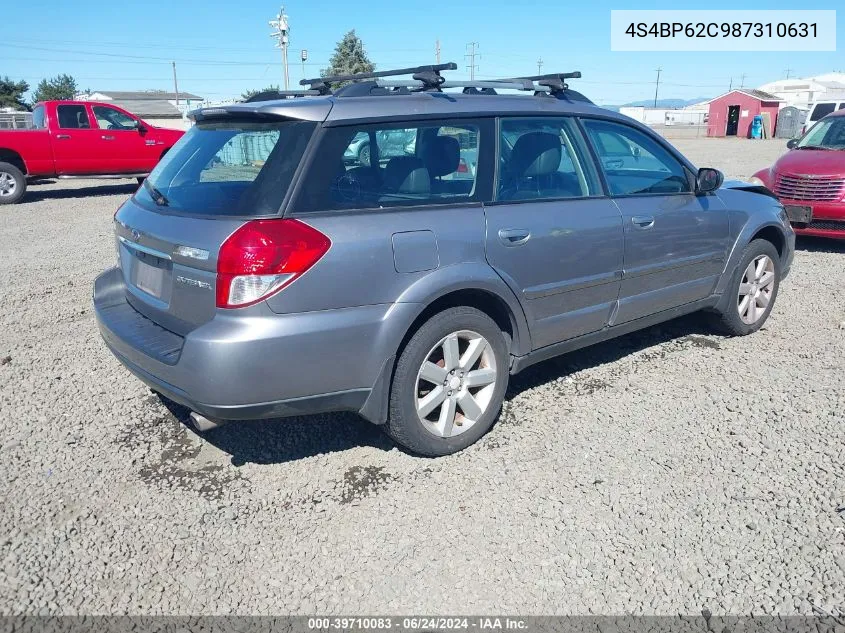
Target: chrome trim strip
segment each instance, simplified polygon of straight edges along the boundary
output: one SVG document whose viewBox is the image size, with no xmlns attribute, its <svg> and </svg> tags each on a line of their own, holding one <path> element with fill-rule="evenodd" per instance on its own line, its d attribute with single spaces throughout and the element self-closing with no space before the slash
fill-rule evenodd
<svg viewBox="0 0 845 633">
<path fill-rule="evenodd" d="M 122 244 L 134 250 L 146 253 L 163 259 L 170 260 L 172 259 L 171 255 L 163 252 L 131 241 L 119 235 L 118 238 Z"/>
</svg>

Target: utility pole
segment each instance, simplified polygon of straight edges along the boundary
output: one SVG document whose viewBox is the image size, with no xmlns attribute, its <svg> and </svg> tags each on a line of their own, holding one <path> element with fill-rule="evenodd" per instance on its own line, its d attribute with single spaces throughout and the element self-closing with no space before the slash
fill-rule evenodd
<svg viewBox="0 0 845 633">
<path fill-rule="evenodd" d="M 172 66 L 173 76 L 174 87 L 176 106 L 179 107 L 179 93 L 177 80 L 176 67 L 175 61 L 171 61 Z"/>
<path fill-rule="evenodd" d="M 784 71 L 787 77 L 785 77 L 787 80 L 790 79 L 790 76 L 793 69 L 789 68 L 788 68 Z"/>
<path fill-rule="evenodd" d="M 277 40 L 277 46 L 282 50 L 282 54 L 284 74 L 284 89 L 288 91 L 289 87 L 288 52 L 289 38 L 289 28 L 288 17 L 285 13 L 284 6 L 282 6 L 280 11 L 274 20 L 269 21 L 269 25 L 274 29 L 270 37 Z"/>
<path fill-rule="evenodd" d="M 727 92 L 731 92 L 732 90 L 732 77 L 731 76 L 729 87 L 729 91 Z"/>
<path fill-rule="evenodd" d="M 657 74 L 655 90 L 654 104 L 654 108 L 657 108 L 658 91 L 659 87 L 660 79 L 660 75 L 662 71 L 662 67 L 658 67 L 658 69 L 656 69 Z"/>
<path fill-rule="evenodd" d="M 439 39 L 436 40 L 435 49 L 435 53 L 436 63 L 439 64 L 441 63 L 441 50 L 440 43 Z"/>
<path fill-rule="evenodd" d="M 468 68 L 470 72 L 470 81 L 474 80 L 475 74 L 476 69 L 477 71 L 477 66 L 475 62 L 476 57 L 481 57 L 476 51 L 478 44 L 477 42 L 472 42 L 467 44 L 467 48 L 471 51 L 465 55 L 465 58 L 469 58 L 470 62 Z"/>
<path fill-rule="evenodd" d="M 537 62 L 538 68 L 538 75 L 541 75 L 542 73 L 542 67 L 544 63 L 542 59 L 542 57 L 540 57 Z"/>
<path fill-rule="evenodd" d="M 746 76 L 746 75 L 744 72 L 741 76 L 741 80 L 740 89 L 744 88 L 744 83 Z"/>
</svg>

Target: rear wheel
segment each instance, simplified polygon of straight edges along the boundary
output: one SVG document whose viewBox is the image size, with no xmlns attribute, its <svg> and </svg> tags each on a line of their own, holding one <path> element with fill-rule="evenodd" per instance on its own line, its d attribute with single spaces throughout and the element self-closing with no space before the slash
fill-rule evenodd
<svg viewBox="0 0 845 633">
<path fill-rule="evenodd" d="M 19 168 L 9 163 L 0 162 L 0 204 L 13 204 L 19 202 L 25 194 L 27 184 L 25 176 Z"/>
<path fill-rule="evenodd" d="M 734 336 L 742 336 L 753 333 L 760 329 L 770 314 L 777 296 L 781 274 L 780 257 L 774 245 L 766 240 L 758 239 L 751 242 L 746 248 L 727 291 L 729 297 L 723 310 L 719 313 L 717 325 L 723 331 Z"/>
<path fill-rule="evenodd" d="M 371 156 L 370 145 L 365 143 L 360 149 L 358 155 L 358 159 L 359 165 L 367 167 L 371 166 L 370 164 Z"/>
<path fill-rule="evenodd" d="M 427 456 L 440 456 L 454 453 L 474 443 L 491 427 L 500 411 L 508 381 L 508 352 L 503 333 L 491 318 L 479 310 L 469 307 L 455 307 L 435 315 L 416 332 L 403 351 L 398 361 L 391 389 L 389 419 L 384 429 L 393 440 L 412 451 Z"/>
</svg>

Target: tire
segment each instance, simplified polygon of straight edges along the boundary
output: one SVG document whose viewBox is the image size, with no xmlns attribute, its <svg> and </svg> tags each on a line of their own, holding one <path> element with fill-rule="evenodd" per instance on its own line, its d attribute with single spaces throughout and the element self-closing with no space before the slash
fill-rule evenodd
<svg viewBox="0 0 845 633">
<path fill-rule="evenodd" d="M 490 429 L 500 412 L 509 378 L 509 354 L 504 334 L 496 323 L 484 313 L 474 308 L 462 306 L 448 309 L 432 317 L 417 330 L 402 352 L 397 363 L 391 387 L 388 420 L 384 427 L 385 432 L 397 443 L 415 453 L 431 457 L 452 454 L 473 444 Z M 457 341 L 457 354 L 454 346 Z"/>
<path fill-rule="evenodd" d="M 370 145 L 365 143 L 359 150 L 358 155 L 358 161 L 360 166 L 366 167 L 370 167 L 371 158 Z"/>
<path fill-rule="evenodd" d="M 26 191 L 27 185 L 26 177 L 20 169 L 14 165 L 4 162 L 0 162 L 0 205 L 5 204 L 14 204 L 20 201 L 23 197 Z"/>
<path fill-rule="evenodd" d="M 716 314 L 715 324 L 718 329 L 727 334 L 735 336 L 743 336 L 756 332 L 767 320 L 776 301 L 781 275 L 781 266 L 780 257 L 776 248 L 771 242 L 761 239 L 755 239 L 745 249 L 732 279 L 726 291 L 728 295 L 724 301 L 724 307 Z M 758 273 L 762 265 L 764 272 Z M 744 294 L 740 295 L 741 285 Z M 749 302 L 743 303 L 746 296 Z M 745 295 L 746 291 L 754 294 Z M 753 271 L 751 263 L 755 263 Z"/>
</svg>

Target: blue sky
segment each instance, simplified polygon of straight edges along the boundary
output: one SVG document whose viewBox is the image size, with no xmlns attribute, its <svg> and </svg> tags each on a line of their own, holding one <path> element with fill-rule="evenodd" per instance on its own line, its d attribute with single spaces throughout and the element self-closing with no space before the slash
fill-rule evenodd
<svg viewBox="0 0 845 633">
<path fill-rule="evenodd" d="M 333 0 L 291 0 L 285 3 L 291 24 L 291 82 L 297 84 L 303 73 L 299 61 L 300 48 L 310 51 L 304 75 L 315 76 L 326 66 L 336 43 L 348 29 L 356 29 L 371 57 L 380 69 L 434 62 L 435 40 L 440 40 L 442 61 L 457 61 L 460 70 L 451 76 L 467 77 L 466 43 L 478 41 L 477 78 L 536 73 L 538 57 L 544 59 L 543 72 L 581 70 L 585 77 L 571 83 L 599 103 L 610 104 L 653 98 L 656 67 L 662 67 L 660 96 L 682 98 L 709 97 L 725 92 L 732 80 L 737 87 L 744 72 L 746 88 L 784 77 L 787 67 L 797 77 L 845 69 L 845 10 L 837 21 L 837 53 L 626 53 L 609 51 L 610 9 L 687 8 L 676 3 L 539 0 L 524 3 L 495 0 L 370 0 L 364 3 Z M 279 2 L 257 1 L 208 0 L 193 2 L 156 0 L 88 3 L 59 0 L 30 0 L 22 9 L 6 13 L 0 41 L 0 74 L 28 81 L 33 89 L 40 79 L 64 72 L 75 76 L 81 89 L 104 90 L 172 89 L 171 59 L 176 61 L 180 88 L 214 100 L 238 95 L 244 90 L 281 82 L 281 53 L 273 47 L 267 22 L 279 9 Z M 799 8 L 835 10 L 840 3 L 828 0 Z M 768 0 L 766 9 L 795 9 L 797 3 Z M 706 8 L 738 9 L 755 7 L 718 1 Z"/>
</svg>

